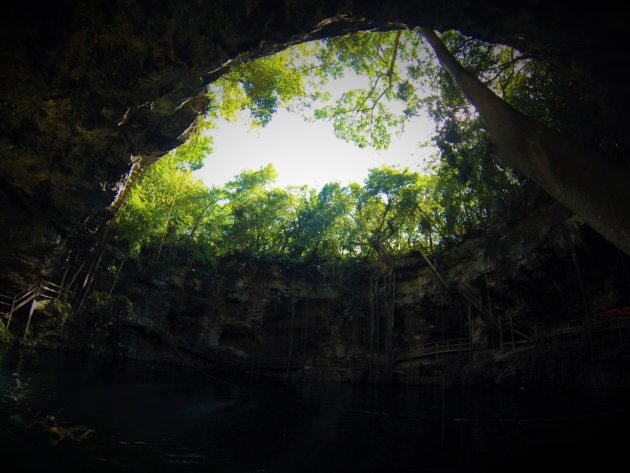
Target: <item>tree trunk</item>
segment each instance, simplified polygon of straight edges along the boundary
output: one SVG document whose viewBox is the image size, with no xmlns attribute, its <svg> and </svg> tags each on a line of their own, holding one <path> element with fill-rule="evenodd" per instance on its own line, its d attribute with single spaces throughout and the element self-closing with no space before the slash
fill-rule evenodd
<svg viewBox="0 0 630 473">
<path fill-rule="evenodd" d="M 542 125 L 520 113 L 496 95 L 458 62 L 432 30 L 421 27 L 422 33 L 434 51 L 440 63 L 450 74 L 483 119 L 497 148 L 499 159 L 534 181 L 560 203 L 578 214 L 596 231 L 630 256 L 630 192 L 627 187 L 630 180 L 630 170 L 581 147 L 566 137 Z"/>
</svg>

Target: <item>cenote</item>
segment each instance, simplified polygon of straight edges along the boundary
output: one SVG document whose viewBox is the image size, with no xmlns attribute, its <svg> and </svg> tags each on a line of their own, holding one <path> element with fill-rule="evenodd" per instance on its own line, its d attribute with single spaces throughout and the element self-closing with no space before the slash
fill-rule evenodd
<svg viewBox="0 0 630 473">
<path fill-rule="evenodd" d="M 628 422 L 627 393 L 542 388 L 528 389 L 436 387 L 432 388 L 355 386 L 321 382 L 291 383 L 260 383 L 246 379 L 212 380 L 196 371 L 130 364 L 122 366 L 57 355 L 2 354 L 1 400 L 3 465 L 10 471 L 174 471 L 178 472 L 401 471 L 498 471 L 505 468 L 517 471 L 558 468 L 596 468 L 621 466 L 624 459 L 624 429 Z M 66 439 L 53 446 L 56 435 L 46 432 L 40 423 L 46 415 L 54 415 L 59 425 L 70 428 L 81 425 L 94 431 L 81 441 Z"/>
<path fill-rule="evenodd" d="M 628 70 L 626 12 L 603 1 L 584 10 L 530 0 L 489 6 L 491 2 L 398 0 L 353 2 L 333 0 L 176 2 L 151 0 L 59 2 L 45 6 L 9 1 L 0 19 L 0 472 L 78 471 L 217 472 L 462 472 L 582 470 L 607 471 L 626 467 L 626 428 L 630 420 L 630 143 L 627 132 L 630 97 L 622 70 Z M 232 125 L 255 133 L 232 136 Z"/>
</svg>

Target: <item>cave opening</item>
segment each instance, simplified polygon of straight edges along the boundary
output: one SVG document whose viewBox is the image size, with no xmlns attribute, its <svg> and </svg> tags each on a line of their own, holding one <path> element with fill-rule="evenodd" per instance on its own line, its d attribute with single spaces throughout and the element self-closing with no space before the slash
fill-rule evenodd
<svg viewBox="0 0 630 473">
<path fill-rule="evenodd" d="M 599 36 L 579 33 L 586 21 L 592 32 L 606 31 L 618 20 L 602 7 L 590 18 L 569 19 L 532 1 L 521 8 L 451 9 L 427 5 L 420 11 L 401 1 L 350 7 L 331 3 L 263 7 L 258 1 L 186 9 L 134 0 L 132 8 L 61 4 L 49 25 L 18 7 L 0 58 L 12 67 L 3 69 L 2 176 L 3 217 L 1 371 L 0 438 L 15 471 L 36 471 L 51 461 L 65 461 L 70 469 L 197 471 L 215 467 L 227 471 L 289 470 L 380 471 L 387 469 L 491 470 L 513 465 L 528 471 L 551 451 L 550 465 L 608 466 L 622 461 L 616 429 L 628 419 L 623 397 L 627 389 L 629 299 L 626 164 L 623 116 L 609 93 L 618 85 L 605 68 L 628 58 L 614 44 L 604 51 Z M 210 118 L 244 109 L 259 126 L 293 98 L 333 124 L 334 133 L 363 147 L 383 147 L 402 120 L 378 104 L 387 96 L 404 104 L 397 112 L 406 119 L 427 106 L 436 122 L 433 140 L 436 155 L 431 174 L 384 166 L 371 169 L 362 184 L 325 183 L 319 188 L 286 189 L 272 186 L 273 168 L 246 171 L 209 190 L 191 177 L 211 143 L 203 133 Z M 322 37 L 317 72 L 334 77 L 345 66 L 371 72 L 372 82 L 322 107 L 305 100 L 317 94 L 289 80 L 305 63 L 289 63 L 286 46 Z M 392 66 L 405 52 L 405 40 L 419 41 L 421 31 L 440 62 L 415 63 L 396 76 Z M 422 77 L 436 85 L 433 97 L 419 95 L 410 80 Z M 439 38 L 429 30 L 397 30 L 401 25 L 429 25 L 441 31 Z M 260 55 L 264 67 L 245 60 Z M 25 455 L 32 444 L 42 455 Z M 280 388 L 263 379 L 283 380 Z M 575 448 L 590 454 L 575 458 Z"/>
</svg>

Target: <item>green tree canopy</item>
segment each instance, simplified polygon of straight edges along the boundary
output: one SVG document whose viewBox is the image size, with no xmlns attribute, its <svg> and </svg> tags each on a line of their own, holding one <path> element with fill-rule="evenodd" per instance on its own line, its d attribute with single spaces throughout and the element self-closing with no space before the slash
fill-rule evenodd
<svg viewBox="0 0 630 473">
<path fill-rule="evenodd" d="M 191 140 L 146 170 L 117 218 L 117 238 L 136 254 L 143 249 L 160 258 L 166 246 L 192 246 L 198 254 L 215 257 L 243 253 L 257 257 L 276 256 L 297 260 L 309 258 L 379 258 L 420 248 L 433 249 L 486 229 L 492 220 L 506 214 L 511 195 L 517 195 L 524 179 L 495 160 L 493 146 L 483 122 L 449 75 L 442 71 L 417 31 L 406 30 L 354 34 L 296 46 L 277 54 L 235 66 L 207 89 L 211 104 L 206 115 L 199 119 Z M 372 169 L 363 185 L 330 183 L 318 190 L 305 187 L 284 189 L 274 187 L 275 171 L 272 166 L 241 173 L 221 188 L 207 189 L 191 175 L 212 148 L 212 135 L 218 119 L 235 120 L 240 113 L 248 112 L 252 127 L 266 126 L 280 107 L 300 112 L 305 118 L 330 121 L 336 136 L 360 147 L 387 148 L 393 134 L 402 131 L 407 120 L 425 110 L 435 122 L 433 142 L 438 150 L 428 175 L 387 167 Z M 556 80 L 548 67 L 511 48 L 484 43 L 449 31 L 442 38 L 459 61 L 515 107 L 555 127 L 577 133 L 581 125 L 567 114 L 567 104 L 577 104 L 584 100 L 571 82 Z M 364 84 L 333 97 L 324 89 L 327 83 L 351 73 L 364 78 Z"/>
</svg>

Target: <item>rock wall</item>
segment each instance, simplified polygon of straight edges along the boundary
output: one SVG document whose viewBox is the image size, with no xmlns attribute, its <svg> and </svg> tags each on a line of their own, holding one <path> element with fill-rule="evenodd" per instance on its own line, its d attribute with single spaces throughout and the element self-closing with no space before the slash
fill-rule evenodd
<svg viewBox="0 0 630 473">
<path fill-rule="evenodd" d="M 577 362 L 588 364 L 583 337 L 541 339 L 535 344 L 513 346 L 509 328 L 504 326 L 503 353 L 495 324 L 492 332 L 487 313 L 527 325 L 543 334 L 555 323 L 587 316 L 597 318 L 607 309 L 630 305 L 630 288 L 627 271 L 630 261 L 562 208 L 553 203 L 530 214 L 509 228 L 496 228 L 486 237 L 472 238 L 436 256 L 437 269 L 449 286 L 463 288 L 479 300 L 484 312 L 472 307 L 459 291 L 445 288 L 418 253 L 396 258 L 386 272 L 376 263 L 329 264 L 265 262 L 234 258 L 213 265 L 177 258 L 187 263 L 127 263 L 112 298 L 105 297 L 113 282 L 111 274 L 102 273 L 97 280 L 100 297 L 87 302 L 85 312 L 71 319 L 48 345 L 121 360 L 128 358 L 241 371 L 273 373 L 285 376 L 287 371 L 312 378 L 360 381 L 386 380 L 386 324 L 388 309 L 393 313 L 392 346 L 395 356 L 414 346 L 438 340 L 472 337 L 475 342 L 491 337 L 490 350 L 472 353 L 463 352 L 394 364 L 393 381 L 437 383 L 448 370 L 450 380 L 469 383 L 512 382 L 559 377 L 558 373 L 582 373 Z M 540 359 L 549 370 L 540 372 Z M 617 347 L 626 356 L 630 351 Z M 40 332 L 50 337 L 51 330 Z"/>
<path fill-rule="evenodd" d="M 606 147 L 627 156 L 627 122 L 628 90 L 623 72 L 629 62 L 623 6 L 604 1 L 587 8 L 530 0 L 518 2 L 418 1 L 249 0 L 172 2 L 153 0 L 50 2 L 45 6 L 26 0 L 4 2 L 0 24 L 0 293 L 13 293 L 41 276 L 59 278 L 69 239 L 85 219 L 102 211 L 112 200 L 134 156 L 153 161 L 184 140 L 195 117 L 204 110 L 204 88 L 230 66 L 230 60 L 256 57 L 308 39 L 369 29 L 420 25 L 440 29 L 455 27 L 469 35 L 515 46 L 572 73 L 597 98 L 599 112 L 587 114 L 606 134 Z M 348 363 L 351 352 L 365 354 L 370 277 L 378 268 L 364 267 L 320 274 L 311 267 L 296 275 L 294 285 L 292 269 L 277 265 L 270 276 L 266 266 L 239 268 L 238 262 L 225 263 L 219 273 L 210 271 L 199 277 L 191 275 L 194 268 L 175 269 L 150 277 L 144 267 L 129 272 L 120 286 L 134 303 L 132 320 L 121 304 L 120 334 L 86 315 L 83 334 L 85 346 L 115 354 L 119 343 L 127 356 L 173 360 L 184 351 L 227 349 L 230 356 L 249 354 L 288 356 L 289 349 L 302 364 Z M 450 249 L 438 258 L 438 268 L 448 280 L 465 284 L 486 306 L 537 322 L 566 318 L 618 304 L 628 295 L 622 257 L 587 230 L 570 231 L 556 219 L 540 215 L 540 220 Z M 466 303 L 445 291 L 416 254 L 395 262 L 396 300 L 393 335 L 394 348 L 437 338 L 454 337 L 467 330 Z M 73 344 L 80 320 L 69 322 L 65 344 Z M 477 316 L 474 332 L 483 332 L 485 322 Z M 169 344 L 178 345 L 180 353 L 175 355 Z M 309 334 L 304 348 L 302 332 Z"/>
</svg>

